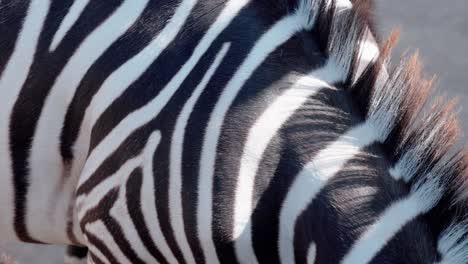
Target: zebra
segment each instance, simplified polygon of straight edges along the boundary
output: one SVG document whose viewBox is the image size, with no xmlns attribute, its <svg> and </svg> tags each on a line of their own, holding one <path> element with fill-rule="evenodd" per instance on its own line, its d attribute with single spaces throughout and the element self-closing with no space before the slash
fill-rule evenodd
<svg viewBox="0 0 468 264">
<path fill-rule="evenodd" d="M 93 263 L 468 263 L 467 170 L 468 159 L 464 147 L 457 148 L 458 128 L 453 102 L 430 101 L 431 81 L 424 78 L 416 55 L 405 58 L 396 66 L 391 66 L 388 58 L 397 34 L 383 41 L 376 37 L 372 15 L 372 0 L 119 0 L 113 1 L 3 0 L 0 7 L 0 239 L 26 242 L 69 245 L 69 263 L 82 260 Z"/>
</svg>

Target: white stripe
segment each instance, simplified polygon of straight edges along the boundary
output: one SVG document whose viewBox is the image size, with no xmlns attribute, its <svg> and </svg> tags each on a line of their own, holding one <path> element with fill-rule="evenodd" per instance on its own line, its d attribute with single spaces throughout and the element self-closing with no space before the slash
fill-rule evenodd
<svg viewBox="0 0 468 264">
<path fill-rule="evenodd" d="M 161 140 L 161 135 L 158 131 L 151 136 L 143 154 L 143 177 L 141 197 L 141 208 L 143 208 L 142 212 L 144 217 L 145 224 L 150 231 L 150 235 L 156 246 L 164 257 L 169 263 L 178 263 L 167 243 L 162 231 L 161 228 L 155 202 L 156 201 L 155 192 L 156 184 L 153 172 L 153 163 L 155 151 Z"/>
<path fill-rule="evenodd" d="M 360 63 L 366 63 L 364 67 L 368 65 L 369 62 L 374 61 L 378 57 L 380 52 L 376 42 L 375 41 L 369 29 L 367 29 L 366 32 L 366 36 L 360 46 L 359 55 Z"/>
<path fill-rule="evenodd" d="M 86 224 L 85 229 L 89 233 L 90 233 L 102 241 L 105 246 L 109 248 L 112 254 L 116 260 L 120 263 L 133 263 L 125 256 L 105 225 L 101 219 L 97 221 L 92 223 Z M 93 253 L 96 252 L 100 252 L 98 248 L 94 247 Z M 98 255 L 103 256 L 103 253 Z"/>
<path fill-rule="evenodd" d="M 341 11 L 344 10 L 350 9 L 352 8 L 352 4 L 350 0 L 337 0 L 336 2 L 335 0 L 336 8 Z M 332 2 L 331 0 L 330 2 Z"/>
<path fill-rule="evenodd" d="M 99 203 L 110 190 L 118 186 L 120 182 L 118 181 L 126 175 L 128 175 L 139 166 L 142 164 L 142 159 L 141 155 L 129 160 L 128 160 L 120 167 L 118 171 L 111 175 L 105 180 L 101 183 L 93 188 L 91 192 L 86 196 L 80 196 L 76 201 L 77 206 L 78 210 L 78 219 L 82 219 L 87 212 L 98 205 Z"/>
<path fill-rule="evenodd" d="M 80 180 L 79 185 L 83 184 L 106 158 L 117 149 L 118 146 L 137 128 L 145 124 L 158 115 L 161 110 L 167 103 L 196 65 L 205 52 L 206 52 L 213 42 L 229 24 L 243 6 L 247 4 L 248 0 L 231 0 L 226 6 L 197 46 L 189 60 L 183 66 L 179 71 L 154 99 L 145 106 L 137 110 L 129 115 L 123 120 L 112 130 L 110 134 L 99 143 L 89 156 L 86 163 Z M 214 252 L 214 245 L 209 252 Z M 213 256 L 205 254 L 208 257 Z"/>
<path fill-rule="evenodd" d="M 84 120 L 79 132 L 78 137 L 74 145 L 75 154 L 75 158 L 70 175 L 74 176 L 80 174 L 86 159 L 90 140 L 91 130 L 98 119 L 111 103 L 117 99 L 127 88 L 143 74 L 173 40 L 181 29 L 197 1 L 195 0 L 184 0 L 177 8 L 173 16 L 168 23 L 155 39 L 148 44 L 144 49 L 121 66 L 107 78 L 92 99 L 89 106 L 85 111 Z"/>
<path fill-rule="evenodd" d="M 121 95 L 128 87 L 132 83 L 139 78 L 170 43 L 175 37 L 182 27 L 196 2 L 195 0 L 184 0 L 177 8 L 174 15 L 170 21 L 161 32 L 148 46 L 118 69 L 105 81 L 91 101 L 90 105 L 86 110 L 84 118 L 84 123 L 81 129 L 77 140 L 75 144 L 78 158 L 86 156 L 90 140 L 90 132 L 97 120 L 109 105 Z M 100 153 L 95 155 L 101 158 L 92 164 L 87 163 L 87 167 L 94 166 L 86 172 L 86 167 L 81 175 L 88 175 L 81 178 L 80 184 L 86 180 L 97 167 L 110 154 L 104 155 Z M 79 174 L 86 159 L 81 158 L 73 163 L 72 175 Z M 175 92 L 176 88 L 173 80 L 177 77 L 181 78 L 181 69 L 178 74 L 173 79 L 163 90 L 160 94 Z M 169 100 L 163 96 L 158 96 L 146 105 L 158 106 L 160 100 Z M 99 146 L 106 145 L 102 141 L 91 154 L 105 150 L 98 150 Z M 144 120 L 152 119 L 153 115 L 146 114 Z M 106 153 L 112 153 L 119 144 L 114 144 L 112 150 Z M 126 135 L 130 134 L 132 130 L 126 129 Z M 120 125 L 125 121 L 129 122 L 128 116 Z M 174 91 L 165 91 L 173 89 Z M 149 109 L 147 107 L 142 109 Z M 125 138 L 125 136 L 119 138 Z"/>
<path fill-rule="evenodd" d="M 288 193 L 281 210 L 280 214 L 279 237 L 279 247 L 281 263 L 294 263 L 294 250 L 293 245 L 295 224 L 297 219 L 326 184 L 334 176 L 342 169 L 345 164 L 361 151 L 361 149 L 376 141 L 380 137 L 375 133 L 375 129 L 370 123 L 365 123 L 352 129 L 345 134 L 341 136 L 334 142 L 324 149 L 319 152 L 302 170 L 296 178 Z"/>
<path fill-rule="evenodd" d="M 357 81 L 364 71 L 369 65 L 372 62 L 379 58 L 380 52 L 379 48 L 370 30 L 366 28 L 365 36 L 359 45 L 358 60 L 359 60 L 357 69 L 355 74 L 353 77 L 353 83 Z"/>
<path fill-rule="evenodd" d="M 234 235 L 237 255 L 241 260 L 247 251 L 253 252 L 248 247 L 252 248 L 250 219 L 252 212 L 252 208 L 255 207 L 252 203 L 254 178 L 263 154 L 268 144 L 275 135 L 282 125 L 308 98 L 317 92 L 321 88 L 330 88 L 329 83 L 335 83 L 340 81 L 344 78 L 336 64 L 333 60 L 328 60 L 325 66 L 313 71 L 309 74 L 302 77 L 288 90 L 275 100 L 256 122 L 249 132 L 248 138 L 244 148 L 241 160 L 235 198 L 234 223 Z"/>
<path fill-rule="evenodd" d="M 307 264 L 314 264 L 316 259 L 317 249 L 316 244 L 313 242 L 312 242 L 309 247 L 307 257 Z"/>
<path fill-rule="evenodd" d="M 170 169 L 169 192 L 169 208 L 171 223 L 178 246 L 179 245 L 184 256 L 185 262 L 189 263 L 196 263 L 187 241 L 184 224 L 182 205 L 182 158 L 184 139 L 184 135 L 190 115 L 198 99 L 229 49 L 231 43 L 225 43 L 221 49 L 210 67 L 201 81 L 185 104 L 176 122 L 174 133 L 172 137 L 170 152 Z"/>
<path fill-rule="evenodd" d="M 130 213 L 128 206 L 129 200 L 128 202 L 126 198 L 127 192 L 126 184 L 129 179 L 132 173 L 128 174 L 122 175 L 121 174 L 122 178 L 118 180 L 120 181 L 119 197 L 115 203 L 114 207 L 110 210 L 109 214 L 119 223 L 123 235 L 129 243 L 129 245 L 138 257 L 146 263 L 151 263 L 156 262 L 154 258 L 146 248 L 143 244 L 140 238 L 136 228 L 131 218 Z M 149 208 L 141 207 L 142 209 L 146 210 Z M 135 193 L 130 193 L 131 196 Z"/>
<path fill-rule="evenodd" d="M 256 203 L 253 199 L 255 176 L 264 153 L 268 145 L 271 140 L 286 121 L 312 96 L 322 88 L 330 86 L 318 78 L 315 77 L 313 72 L 308 76 L 304 77 L 276 99 L 259 118 L 250 130 L 246 142 L 241 159 L 235 196 L 234 219 L 234 229 L 233 233 L 237 256 L 240 262 L 247 263 L 252 260 L 245 258 L 254 256 L 252 244 L 252 232 L 251 220 L 252 210 L 256 207 Z"/>
<path fill-rule="evenodd" d="M 216 252 L 212 238 L 212 230 L 213 180 L 215 168 L 215 164 L 218 142 L 221 132 L 221 128 L 226 114 L 232 103 L 240 90 L 245 83 L 266 58 L 269 54 L 299 31 L 311 27 L 310 14 L 303 9 L 298 9 L 295 13 L 282 19 L 275 24 L 259 39 L 235 74 L 226 86 L 223 91 L 211 114 L 206 131 L 201 154 L 200 169 L 198 187 L 198 205 L 197 212 L 198 234 L 200 238 L 203 250 L 208 261 L 212 263 L 218 263 Z M 256 263 L 257 261 L 251 246 L 242 249 L 239 255 L 241 262 Z"/>
<path fill-rule="evenodd" d="M 0 227 L 0 231 L 3 239 L 16 239 L 16 235 L 12 228 L 13 224 L 13 197 L 14 197 L 11 166 L 9 132 L 10 116 L 21 89 L 28 75 L 35 54 L 39 36 L 49 9 L 50 1 L 38 0 L 30 1 L 28 9 L 21 31 L 15 44 L 14 50 L 8 62 L 5 67 L 0 79 L 0 91 L 2 91 L 2 96 L 0 106 L 0 199 Z"/>
<path fill-rule="evenodd" d="M 123 174 L 121 179 L 118 179 L 120 183 L 120 196 L 110 213 L 120 224 L 124 235 L 130 243 L 133 250 L 145 263 L 152 263 L 156 261 L 143 244 L 137 232 L 129 212 L 128 203 L 126 197 L 127 193 L 126 186 L 131 173 Z M 146 145 L 141 155 L 141 162 L 143 166 L 143 174 L 142 191 L 140 194 L 141 207 L 143 215 L 149 211 L 155 211 L 154 198 L 154 188 L 151 188 L 151 194 L 147 192 L 150 189 L 144 187 L 143 182 L 150 186 L 154 186 L 152 179 L 153 179 L 153 164 L 154 154 L 161 140 L 161 135 L 159 131 L 156 131 L 150 136 Z M 161 245 L 161 248 L 165 250 L 164 254 L 169 259 L 175 261 L 167 246 L 161 233 L 161 229 L 157 218 L 150 218 L 152 217 L 147 215 L 143 217 L 150 220 L 145 221 L 145 225 L 148 226 L 148 223 L 153 223 L 157 226 L 148 229 L 152 232 L 157 232 L 155 243 Z"/>
<path fill-rule="evenodd" d="M 316 83 L 315 79 L 319 79 L 327 83 L 332 85 L 341 82 L 345 81 L 345 80 L 347 76 L 346 75 L 338 65 L 336 61 L 332 58 L 329 58 L 324 66 L 314 71 L 310 74 L 303 77 L 311 76 L 310 77 L 312 78 L 311 82 Z M 308 81 L 307 79 L 303 78 L 304 84 L 307 85 Z"/>
<path fill-rule="evenodd" d="M 369 64 L 371 62 L 377 59 L 380 53 L 380 51 L 374 37 L 368 27 L 366 27 L 366 37 L 361 41 L 359 49 L 359 54 L 358 58 L 359 60 L 355 75 L 353 77 L 353 83 L 357 81 L 364 71 Z M 335 1 L 328 1 L 328 7 L 330 7 L 332 2 L 334 2 L 338 13 L 349 10 L 349 9 L 353 8 L 353 3 L 349 0 L 339 0 Z"/>
<path fill-rule="evenodd" d="M 150 144 L 149 139 L 145 146 L 145 147 L 139 155 L 130 159 L 126 160 L 124 164 L 119 167 L 118 170 L 108 177 L 102 182 L 99 185 L 95 186 L 87 196 L 79 196 L 76 201 L 77 206 L 78 210 L 78 218 L 81 219 L 88 211 L 97 206 L 106 194 L 113 188 L 118 187 L 120 179 L 128 175 L 138 167 L 143 164 L 144 155 L 146 149 L 148 149 Z"/>
<path fill-rule="evenodd" d="M 59 234 L 66 237 L 44 237 L 44 234 L 57 234 L 56 230 L 66 230 L 67 209 L 69 205 L 70 196 L 77 184 L 70 184 L 63 190 L 64 170 L 60 153 L 60 136 L 65 118 L 66 111 L 83 77 L 96 60 L 133 24 L 143 11 L 149 0 L 126 0 L 111 16 L 87 37 L 67 63 L 52 87 L 42 110 L 33 139 L 30 160 L 30 185 L 31 192 L 28 193 L 28 200 L 35 202 L 28 205 L 28 214 L 35 216 L 27 218 L 28 226 L 36 228 L 30 228 L 30 232 L 33 237 L 42 236 L 44 241 L 60 243 L 68 242 L 66 234 Z M 44 175 L 47 175 L 48 179 L 44 181 Z"/>
<path fill-rule="evenodd" d="M 203 144 L 201 156 L 198 186 L 198 206 L 197 211 L 198 233 L 203 246 L 204 252 L 208 252 L 207 260 L 212 262 L 217 261 L 216 252 L 212 238 L 212 229 L 213 181 L 217 147 L 223 121 L 228 110 L 240 90 L 245 83 L 266 58 L 269 54 L 299 31 L 311 27 L 311 21 L 308 12 L 301 8 L 294 13 L 284 18 L 279 21 L 274 25 L 259 39 L 246 58 L 224 89 L 210 117 Z M 251 244 L 241 250 L 238 255 L 240 262 L 256 263 L 257 261 L 255 254 L 252 249 Z M 236 227 L 235 232 L 235 239 L 239 234 L 240 228 Z M 242 216 L 239 218 L 246 218 Z"/>
<path fill-rule="evenodd" d="M 411 147 L 405 149 L 405 151 L 393 167 L 389 169 L 390 175 L 396 180 L 402 180 L 408 183 L 425 164 L 422 160 L 426 155 L 426 153 L 432 153 L 436 147 L 434 143 L 438 137 L 443 137 L 445 134 L 444 125 L 451 120 L 447 120 L 451 117 L 447 116 L 440 121 L 437 125 L 428 130 L 426 125 L 421 133 L 417 142 L 412 142 L 408 145 Z M 435 123 L 434 119 L 437 118 L 437 114 L 433 112 L 425 122 L 425 124 L 430 124 Z M 403 140 L 408 140 L 407 138 Z"/>
<path fill-rule="evenodd" d="M 437 248 L 441 255 L 441 259 L 437 264 L 449 264 L 468 263 L 468 215 L 465 215 L 465 220 L 458 223 L 450 225 L 447 229 L 443 231 L 438 241 Z"/>
<path fill-rule="evenodd" d="M 403 179 L 402 178 L 401 169 L 398 168 L 400 163 L 398 163 L 402 160 L 399 160 L 395 165 L 395 166 L 390 168 L 389 171 L 390 176 L 394 179 L 397 180 Z"/>
<path fill-rule="evenodd" d="M 93 189 L 91 193 L 86 197 L 82 196 L 77 200 L 79 211 L 79 220 L 90 210 L 96 207 L 106 194 L 113 188 L 124 185 L 129 175 L 137 168 L 143 165 L 143 177 L 141 197 L 141 207 L 146 209 L 142 211 L 144 217 L 145 225 L 151 230 L 150 235 L 156 246 L 161 252 L 165 259 L 170 263 L 178 263 L 168 246 L 161 229 L 155 205 L 155 193 L 154 195 L 155 186 L 153 172 L 153 164 L 154 154 L 161 140 L 161 135 L 159 131 L 155 131 L 149 138 L 141 154 L 134 158 L 127 161 L 119 170 Z M 118 198 L 125 200 L 125 197 Z"/>
<path fill-rule="evenodd" d="M 78 19 L 81 14 L 84 10 L 89 1 L 90 0 L 75 0 L 73 4 L 64 18 L 59 28 L 55 34 L 48 51 L 52 52 L 55 50 L 69 30 L 70 30 L 73 25 Z"/>
<path fill-rule="evenodd" d="M 441 192 L 436 189 L 431 182 L 419 187 L 422 189 L 412 192 L 408 197 L 396 202 L 386 209 L 376 222 L 366 230 L 356 242 L 344 258 L 341 263 L 345 264 L 364 263 L 370 262 L 377 254 L 392 238 L 404 226 L 419 215 L 427 212 L 433 207 L 435 198 L 433 197 L 440 197 Z"/>
<path fill-rule="evenodd" d="M 107 78 L 93 99 L 90 105 L 92 106 L 91 124 L 94 125 L 97 120 L 106 109 L 108 105 L 118 98 L 125 90 L 143 74 L 160 55 L 174 39 L 182 28 L 196 3 L 196 0 L 184 0 L 177 8 L 173 16 L 169 21 L 169 22 L 153 41 L 152 41 L 141 51 L 121 66 Z"/>
<path fill-rule="evenodd" d="M 107 264 L 111 264 L 107 258 L 97 249 L 97 247 L 92 244 L 88 244 L 90 245 L 87 245 L 88 250 L 90 253 L 92 252 L 94 256 L 104 263 Z M 87 263 L 85 264 L 95 264 L 95 263 L 91 258 L 91 254 L 88 253 L 87 258 Z"/>
</svg>

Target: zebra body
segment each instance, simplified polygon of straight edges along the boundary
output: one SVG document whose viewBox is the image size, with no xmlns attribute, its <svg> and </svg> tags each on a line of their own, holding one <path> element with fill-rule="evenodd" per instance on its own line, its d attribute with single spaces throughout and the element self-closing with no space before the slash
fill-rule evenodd
<svg viewBox="0 0 468 264">
<path fill-rule="evenodd" d="M 389 73 L 380 63 L 378 46 L 369 27 L 349 1 L 308 1 L 214 0 L 210 1 L 182 0 L 57 1 L 34 0 L 0 2 L 0 198 L 0 239 L 83 246 L 89 248 L 88 263 L 368 263 L 461 263 L 467 259 L 466 216 L 458 212 L 467 207 L 463 187 L 455 193 L 448 186 L 460 180 L 466 172 L 463 153 L 450 156 L 440 145 L 449 145 L 455 136 L 450 129 L 453 115 L 444 110 L 420 123 L 424 130 L 405 130 L 404 117 L 411 114 L 406 97 L 416 98 L 404 68 Z M 453 202 L 455 210 L 440 208 Z M 349 25 L 349 33 L 339 29 L 342 25 Z M 361 94 L 347 87 L 362 87 Z M 413 136 L 400 138 L 404 131 Z M 448 184 L 440 179 L 446 175 Z"/>
</svg>

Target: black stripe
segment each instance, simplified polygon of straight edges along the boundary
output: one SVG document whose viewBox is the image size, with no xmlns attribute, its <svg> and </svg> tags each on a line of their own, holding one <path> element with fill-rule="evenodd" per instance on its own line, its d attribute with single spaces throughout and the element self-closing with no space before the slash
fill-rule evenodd
<svg viewBox="0 0 468 264">
<path fill-rule="evenodd" d="M 106 212 L 108 213 L 107 218 L 103 222 L 109 231 L 114 240 L 120 249 L 128 259 L 132 261 L 132 263 L 142 264 L 146 263 L 140 258 L 139 258 L 137 254 L 124 234 L 122 228 L 117 220 L 113 217 L 109 215 L 109 211 Z"/>
<path fill-rule="evenodd" d="M 204 225 L 208 223 L 197 223 L 197 208 L 198 190 L 197 192 L 199 178 L 198 174 L 201 148 L 207 123 L 217 98 L 219 98 L 220 93 L 244 59 L 251 48 L 260 35 L 269 27 L 269 24 L 261 24 L 255 17 L 256 13 L 250 8 L 244 8 L 240 13 L 218 38 L 218 39 L 213 45 L 213 50 L 217 49 L 221 44 L 228 41 L 234 43 L 229 52 L 224 60 L 230 62 L 221 65 L 215 76 L 209 83 L 196 104 L 187 126 L 185 137 L 183 157 L 182 206 L 183 206 L 185 231 L 188 241 L 197 263 L 205 263 L 197 231 L 197 225 Z M 229 243 L 225 241 L 231 241 L 230 232 L 216 232 L 216 230 L 225 229 L 229 229 L 229 225 L 224 221 L 224 217 L 230 220 L 230 213 L 222 215 L 214 213 L 213 218 L 214 229 L 213 237 L 219 258 L 222 263 L 227 263 L 235 259 L 233 255 L 225 251 L 227 245 L 229 249 Z M 214 206 L 223 206 L 230 205 L 229 201 L 224 198 L 219 200 L 214 197 L 214 201 L 224 201 L 222 202 L 214 202 Z M 189 76 L 188 81 L 180 88 L 181 92 L 189 89 L 191 83 L 197 83 L 190 80 L 196 76 Z M 203 70 L 197 67 L 194 71 L 196 75 L 202 76 L 204 74 Z M 177 93 L 175 97 L 188 97 L 190 94 Z M 226 188 L 230 185 L 227 181 L 222 183 Z M 247 33 L 240 35 L 235 33 L 241 31 Z M 218 229 L 216 223 L 223 222 Z M 224 209 L 229 211 L 228 206 Z M 198 74 L 197 70 L 202 70 Z M 166 120 L 161 123 L 169 122 Z"/>
<path fill-rule="evenodd" d="M 92 98 L 98 91 L 106 79 L 115 71 L 127 61 L 147 46 L 150 41 L 158 34 L 165 25 L 165 21 L 169 19 L 173 12 L 173 8 L 168 8 L 167 4 L 162 1 L 150 1 L 140 17 L 127 32 L 111 45 L 89 70 L 78 87 L 69 107 L 66 112 L 64 126 L 60 137 L 61 142 L 60 149 L 62 157 L 66 160 L 73 159 L 73 154 L 72 147 L 76 142 L 80 129 L 83 123 L 85 112 L 91 102 Z M 109 5 L 99 2 L 91 2 L 91 8 L 97 5 Z M 72 36 L 80 32 L 69 32 L 68 35 Z M 163 10 L 170 10 L 168 14 L 160 12 Z"/>
<path fill-rule="evenodd" d="M 137 168 L 130 175 L 126 185 L 126 199 L 128 204 L 128 208 L 130 216 L 138 234 L 145 247 L 156 260 L 161 264 L 168 263 L 155 244 L 150 235 L 150 231 L 147 227 L 144 218 L 142 210 L 141 197 L 141 193 L 143 178 L 141 168 Z"/>
<path fill-rule="evenodd" d="M 0 25 L 0 34 L 1 38 L 0 45 L 0 76 L 1 76 L 6 65 L 14 50 L 16 42 L 23 24 L 26 14 L 28 6 L 26 1 L 0 1 L 0 16 L 1 20 Z"/>
<path fill-rule="evenodd" d="M 119 263 L 115 257 L 105 243 L 86 229 L 86 225 L 93 223 L 100 220 L 105 224 L 106 221 L 110 210 L 114 205 L 118 197 L 119 193 L 119 189 L 118 187 L 109 191 L 100 201 L 97 206 L 87 211 L 81 220 L 80 225 L 89 243 L 94 246 L 107 258 L 110 263 Z M 110 229 L 109 232 L 113 232 Z"/>
<path fill-rule="evenodd" d="M 168 104 L 154 121 L 155 127 L 152 129 L 160 129 L 170 133 L 163 135 L 163 139 L 155 154 L 154 169 L 154 176 L 156 184 L 155 189 L 156 205 L 162 230 L 170 247 L 176 252 L 178 248 L 170 221 L 168 202 L 168 193 L 169 157 L 171 138 L 177 115 L 195 87 L 200 81 L 213 61 L 215 56 L 226 39 L 229 32 L 225 33 L 213 44 L 211 49 L 203 56 L 198 64 L 192 71 Z M 182 201 L 184 222 L 186 234 L 189 244 L 197 263 L 204 263 L 203 253 L 201 249 L 196 227 L 196 201 L 197 177 L 198 172 L 192 166 L 189 173 L 183 172 L 182 187 Z M 227 66 L 221 66 L 216 73 L 222 73 L 223 78 L 222 82 L 226 83 L 242 59 L 238 54 L 244 54 L 245 50 L 239 45 L 236 53 L 229 53 L 226 57 L 226 61 L 231 61 Z M 204 125 L 207 119 L 202 122 L 194 122 L 199 126 L 195 130 L 187 129 L 191 132 L 187 134 L 188 138 L 185 142 L 183 156 L 191 151 L 186 151 L 186 147 L 196 146 L 203 137 L 199 134 L 204 132 Z M 218 83 L 209 82 L 205 91 L 210 91 L 210 98 L 219 93 L 219 89 L 223 86 Z M 210 109 L 207 105 L 203 105 L 203 116 L 209 113 Z M 188 160 L 192 161 L 199 159 L 199 151 L 194 151 L 196 158 Z M 188 195 L 195 195 L 187 200 L 184 198 Z M 183 157 L 183 167 L 186 163 L 185 157 Z M 192 209 L 186 210 L 187 206 Z"/>
<path fill-rule="evenodd" d="M 208 9 L 206 5 L 212 8 L 212 3 L 206 3 L 200 1 L 189 16 L 185 24 L 171 43 L 162 52 L 159 56 L 134 83 L 129 86 L 122 95 L 112 102 L 98 119 L 92 130 L 93 137 L 90 143 L 90 152 L 130 113 L 144 106 L 158 95 L 179 71 L 190 57 L 204 35 L 215 19 L 218 12 L 215 10 Z M 164 25 L 163 21 L 156 22 Z"/>
<path fill-rule="evenodd" d="M 345 103 L 346 93 L 342 91 L 325 88 L 307 100 L 290 118 L 283 126 L 266 150 L 266 154 L 261 163 L 255 183 L 255 195 L 258 202 L 252 216 L 252 239 L 255 252 L 260 263 L 279 263 L 278 241 L 279 237 L 279 218 L 281 207 L 296 176 L 309 161 L 321 150 L 336 139 L 348 129 L 355 120 L 348 114 L 349 106 Z M 272 153 L 280 153 L 280 160 L 275 165 Z M 273 168 L 275 169 L 272 178 L 265 174 Z M 344 124 L 336 127 L 337 123 Z"/>
<path fill-rule="evenodd" d="M 296 72 L 305 71 L 307 72 L 320 65 L 321 60 L 315 55 L 313 64 L 308 60 L 304 58 L 295 59 L 303 40 L 302 34 L 297 34 L 270 54 L 265 61 L 255 71 L 250 79 L 244 85 L 229 110 L 225 119 L 219 145 L 217 151 L 216 169 L 214 181 L 213 201 L 224 201 L 221 203 L 213 202 L 213 236 L 221 262 L 231 263 L 236 261 L 232 234 L 233 226 L 233 210 L 235 190 L 240 163 L 246 139 L 250 129 L 259 117 L 270 105 L 277 95 L 282 94 L 296 79 Z M 275 141 L 275 147 L 270 148 L 270 152 L 265 154 L 268 164 L 260 169 L 257 176 L 261 181 L 255 183 L 256 188 L 268 184 L 274 174 L 279 157 L 278 149 Z M 259 25 L 257 30 L 252 30 L 250 34 L 252 42 L 239 44 L 246 50 L 268 29 L 271 25 Z M 231 31 L 235 32 L 240 30 L 237 26 L 243 25 L 239 20 L 235 22 Z M 271 220 L 267 218 L 263 225 L 271 228 L 271 224 L 265 224 Z M 287 79 L 288 85 L 283 84 L 282 79 Z M 273 255 L 271 251 L 267 253 L 269 259 Z M 261 198 L 257 195 L 253 197 L 257 201 Z M 213 98 L 204 94 L 203 98 Z M 272 240 L 262 242 L 271 244 Z M 233 57 L 228 61 L 237 61 Z M 237 58 L 244 59 L 238 54 Z M 247 16 L 252 14 L 242 13 Z M 252 20 L 256 19 L 254 14 Z M 209 105 L 207 102 L 202 105 Z M 241 41 L 236 40 L 236 44 Z"/>
<path fill-rule="evenodd" d="M 30 236 L 26 224 L 26 211 L 27 195 L 29 188 L 29 171 L 28 162 L 32 143 L 32 139 L 46 99 L 49 92 L 58 75 L 83 40 L 96 25 L 94 23 L 98 22 L 106 18 L 105 14 L 109 14 L 114 8 L 111 6 L 105 6 L 104 9 L 94 10 L 103 14 L 90 20 L 89 23 L 80 28 L 80 32 L 73 41 L 67 42 L 66 49 L 58 50 L 51 54 L 48 51 L 51 40 L 55 32 L 49 29 L 58 27 L 58 22 L 56 18 L 61 18 L 64 14 L 59 14 L 64 8 L 62 1 L 54 1 L 45 22 L 39 38 L 36 53 L 27 79 L 19 94 L 18 98 L 14 105 L 11 117 L 10 130 L 10 149 L 12 157 L 13 182 L 15 190 L 15 230 L 18 236 L 22 241 L 29 242 L 38 242 Z"/>
<path fill-rule="evenodd" d="M 388 166 L 376 144 L 364 149 L 344 165 L 342 170 L 333 177 L 308 206 L 306 210 L 299 216 L 295 225 L 294 238 L 294 245 L 296 262 L 306 260 L 308 247 L 312 241 L 316 244 L 316 263 L 338 263 L 348 251 L 356 240 L 377 218 L 391 204 L 406 194 L 406 189 L 402 184 L 395 181 L 385 170 Z"/>
<path fill-rule="evenodd" d="M 94 263 L 95 264 L 104 264 L 104 262 L 98 257 L 90 251 L 89 253 L 90 257 Z"/>
<path fill-rule="evenodd" d="M 119 197 L 119 188 L 114 188 L 106 194 L 98 205 L 98 206 L 87 212 L 85 216 L 82 221 L 82 225 L 94 222 L 100 220 L 106 227 L 110 234 L 113 238 L 117 245 L 125 256 L 134 263 L 144 264 L 145 262 L 141 259 L 138 256 L 130 244 L 130 243 L 124 234 L 121 226 L 117 220 L 112 216 L 110 215 L 110 211 Z M 86 234 L 90 234 L 87 231 Z"/>
<path fill-rule="evenodd" d="M 114 256 L 105 243 L 96 236 L 90 233 L 86 234 L 87 239 L 89 242 L 91 244 L 99 250 L 106 258 L 109 262 L 110 263 L 114 264 L 118 264 L 120 263 Z M 91 256 L 96 263 L 103 263 L 96 257 L 92 257 L 95 255 L 90 252 Z"/>
<path fill-rule="evenodd" d="M 85 247 L 71 246 L 67 246 L 67 250 L 66 253 L 68 256 L 80 259 L 82 259 L 86 258 L 88 253 L 88 249 Z"/>
<path fill-rule="evenodd" d="M 100 166 L 90 176 L 87 180 L 78 187 L 77 192 L 77 196 L 90 193 L 94 187 L 98 185 L 103 181 L 117 172 L 124 163 L 140 154 L 146 143 L 146 141 L 141 139 L 147 139 L 150 134 L 149 126 L 147 125 L 133 132 L 112 154 L 108 156 Z"/>
<path fill-rule="evenodd" d="M 376 255 L 370 262 L 371 264 L 386 263 L 397 263 L 398 261 L 405 260 L 405 263 L 438 263 L 441 257 L 438 251 L 437 246 L 438 240 L 433 238 L 438 238 L 433 233 L 427 221 L 427 215 L 421 215 L 412 220 L 404 225 L 387 243 Z M 459 242 L 466 241 L 467 237 L 465 232 L 465 236 Z"/>
</svg>

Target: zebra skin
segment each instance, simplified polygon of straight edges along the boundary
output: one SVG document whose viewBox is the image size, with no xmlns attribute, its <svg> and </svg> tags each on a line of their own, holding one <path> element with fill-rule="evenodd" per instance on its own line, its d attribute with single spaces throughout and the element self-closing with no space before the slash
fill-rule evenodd
<svg viewBox="0 0 468 264">
<path fill-rule="evenodd" d="M 457 148 L 458 127 L 452 101 L 430 100 L 432 81 L 425 80 L 416 55 L 405 59 L 391 67 L 388 57 L 397 35 L 392 34 L 386 42 L 376 39 L 370 0 L 115 0 L 111 1 L 69 0 L 0 0 L 0 240 L 70 245 L 68 262 L 86 261 L 94 263 L 468 263 L 467 156 L 464 147 Z"/>
</svg>

